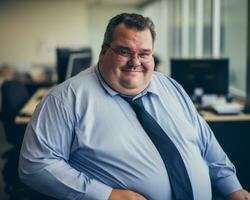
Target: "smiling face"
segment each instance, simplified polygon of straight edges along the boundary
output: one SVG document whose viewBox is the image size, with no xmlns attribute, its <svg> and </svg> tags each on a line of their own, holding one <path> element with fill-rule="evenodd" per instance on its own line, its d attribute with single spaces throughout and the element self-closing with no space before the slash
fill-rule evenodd
<svg viewBox="0 0 250 200">
<path fill-rule="evenodd" d="M 138 94 L 146 88 L 150 81 L 154 68 L 154 63 L 152 55 L 153 47 L 153 40 L 149 29 L 142 30 L 138 30 L 134 28 L 128 28 L 125 24 L 121 23 L 115 29 L 113 36 L 113 41 L 109 44 L 103 47 L 100 55 L 99 62 L 99 66 L 100 72 L 105 81 L 115 90 L 126 95 L 130 95 L 133 96 Z"/>
</svg>

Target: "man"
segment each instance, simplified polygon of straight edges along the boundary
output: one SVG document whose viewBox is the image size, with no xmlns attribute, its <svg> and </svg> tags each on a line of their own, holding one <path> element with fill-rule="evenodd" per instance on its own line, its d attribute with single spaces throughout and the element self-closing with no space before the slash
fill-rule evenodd
<svg viewBox="0 0 250 200">
<path fill-rule="evenodd" d="M 169 166 L 173 163 L 166 164 L 164 159 L 157 146 L 151 138 L 139 119 L 139 115 L 131 102 L 141 99 L 146 110 L 160 126 L 170 139 L 181 156 L 185 170 L 178 171 L 178 167 L 173 169 L 181 173 L 186 170 L 191 186 L 190 190 L 193 200 L 206 200 L 211 199 L 211 183 L 223 195 L 231 200 L 241 200 L 250 198 L 248 192 L 242 189 L 235 173 L 235 169 L 217 142 L 212 132 L 202 118 L 198 115 L 189 98 L 180 86 L 173 80 L 157 72 L 154 72 L 153 51 L 155 36 L 154 26 L 151 20 L 140 15 L 123 13 L 111 19 L 106 30 L 98 65 L 83 72 L 52 89 L 43 99 L 37 108 L 27 128 L 20 156 L 19 173 L 22 180 L 32 188 L 45 194 L 61 199 L 122 200 L 172 200 L 179 194 L 174 191 L 180 189 L 175 187 L 174 182 L 179 180 L 172 180 Z"/>
</svg>

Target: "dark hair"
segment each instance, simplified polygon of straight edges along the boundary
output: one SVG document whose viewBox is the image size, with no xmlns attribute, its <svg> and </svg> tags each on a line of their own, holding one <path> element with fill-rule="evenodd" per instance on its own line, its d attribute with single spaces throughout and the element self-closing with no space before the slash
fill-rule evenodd
<svg viewBox="0 0 250 200">
<path fill-rule="evenodd" d="M 113 34 L 116 27 L 118 25 L 122 23 L 126 25 L 129 28 L 134 28 L 138 30 L 143 30 L 148 29 L 150 30 L 153 42 L 155 41 L 156 34 L 154 28 L 154 24 L 151 20 L 151 19 L 138 14 L 132 13 L 124 13 L 117 15 L 110 19 L 109 23 L 106 28 L 106 32 L 105 30 L 103 45 L 106 44 L 110 44 L 113 40 Z"/>
</svg>

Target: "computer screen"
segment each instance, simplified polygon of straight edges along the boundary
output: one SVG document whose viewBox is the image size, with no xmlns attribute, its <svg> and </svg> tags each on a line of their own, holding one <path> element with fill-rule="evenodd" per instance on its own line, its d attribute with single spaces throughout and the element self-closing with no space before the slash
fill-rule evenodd
<svg viewBox="0 0 250 200">
<path fill-rule="evenodd" d="M 189 95 L 193 95 L 196 88 L 201 88 L 204 94 L 211 94 L 224 95 L 228 93 L 229 77 L 229 60 L 226 58 L 220 58 L 216 59 L 212 58 L 203 59 L 190 59 L 174 58 L 170 60 L 171 72 L 171 77 L 181 84 L 182 86 Z"/>
<path fill-rule="evenodd" d="M 67 69 L 66 79 L 67 79 L 90 67 L 91 61 L 91 56 L 90 52 L 85 52 L 87 53 L 75 53 L 70 55 L 69 62 Z"/>
<path fill-rule="evenodd" d="M 56 67 L 58 78 L 58 83 L 59 83 L 63 82 L 66 78 L 67 69 L 69 62 L 69 58 L 71 54 L 76 53 L 90 53 L 92 56 L 92 52 L 90 47 L 74 48 L 70 48 L 71 47 L 67 48 L 57 48 L 56 51 Z"/>
</svg>

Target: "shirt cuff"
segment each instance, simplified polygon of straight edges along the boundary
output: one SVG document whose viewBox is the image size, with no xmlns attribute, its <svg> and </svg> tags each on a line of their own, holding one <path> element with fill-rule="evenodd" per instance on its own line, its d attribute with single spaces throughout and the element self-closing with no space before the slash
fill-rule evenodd
<svg viewBox="0 0 250 200">
<path fill-rule="evenodd" d="M 85 195 L 83 196 L 87 199 L 92 200 L 108 200 L 109 197 L 112 190 L 112 188 L 111 187 L 106 185 L 102 183 L 92 179 L 90 185 L 89 185 Z"/>
<path fill-rule="evenodd" d="M 233 192 L 237 191 L 241 189 L 242 189 L 242 187 L 236 175 L 232 175 L 234 176 L 231 176 L 224 178 L 221 179 L 215 183 L 215 186 L 221 194 L 225 197 L 232 193 Z"/>
</svg>

